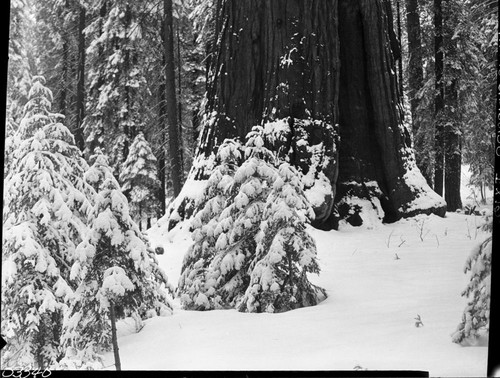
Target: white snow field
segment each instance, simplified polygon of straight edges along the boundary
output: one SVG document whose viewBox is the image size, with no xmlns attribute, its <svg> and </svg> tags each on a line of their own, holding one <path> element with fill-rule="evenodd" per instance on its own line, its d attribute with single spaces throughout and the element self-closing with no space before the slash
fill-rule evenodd
<svg viewBox="0 0 500 378">
<path fill-rule="evenodd" d="M 472 248 L 486 238 L 487 234 L 475 228 L 483 222 L 481 217 L 447 212 L 446 217 L 420 216 L 385 225 L 380 224 L 370 228 L 344 226 L 338 231 L 310 230 L 317 243 L 321 275 L 309 279 L 327 290 L 328 298 L 319 305 L 276 314 L 263 313 L 257 314 L 240 313 L 235 310 L 218 310 L 202 312 L 182 310 L 176 298 L 172 316 L 149 318 L 140 332 L 136 334 L 132 321 L 123 320 L 119 325 L 119 344 L 122 368 L 126 370 L 350 370 L 355 369 L 382 370 L 425 370 L 432 376 L 486 376 L 487 360 L 487 338 L 480 340 L 475 345 L 461 346 L 453 343 L 450 336 L 455 331 L 467 301 L 460 295 L 469 280 L 463 272 L 464 264 Z M 187 224 L 179 225 L 167 234 L 160 222 L 148 231 L 152 246 L 164 246 L 165 254 L 158 257 L 172 284 L 176 287 L 184 254 L 191 242 Z M 109 369 L 114 369 L 113 354 L 108 352 L 105 362 Z M 417 327 L 417 314 L 424 325 Z"/>
</svg>

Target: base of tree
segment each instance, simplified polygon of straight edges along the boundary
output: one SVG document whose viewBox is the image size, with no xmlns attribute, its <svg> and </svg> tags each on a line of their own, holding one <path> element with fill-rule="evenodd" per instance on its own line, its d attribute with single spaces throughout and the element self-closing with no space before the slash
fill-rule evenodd
<svg viewBox="0 0 500 378">
<path fill-rule="evenodd" d="M 367 225 L 375 222 L 386 223 L 392 223 L 404 218 L 409 218 L 421 214 L 429 215 L 433 214 L 441 217 L 445 216 L 447 209 L 446 202 L 430 188 L 425 179 L 410 159 L 410 167 L 403 177 L 399 180 L 399 185 L 389 195 L 383 192 L 376 181 L 354 180 L 338 182 L 335 189 L 329 193 L 336 193 L 335 202 L 328 201 L 323 205 L 319 204 L 314 208 L 316 215 L 321 214 L 319 218 L 312 222 L 312 226 L 318 229 L 327 231 L 333 229 L 338 230 L 340 220 L 344 220 L 353 226 Z M 168 231 L 174 228 L 178 223 L 191 218 L 196 210 L 196 199 L 203 189 L 204 180 L 187 179 L 186 187 L 167 210 L 166 218 Z M 313 186 L 325 185 L 328 181 L 320 176 L 315 181 Z M 329 215 L 324 212 L 328 207 Z"/>
</svg>

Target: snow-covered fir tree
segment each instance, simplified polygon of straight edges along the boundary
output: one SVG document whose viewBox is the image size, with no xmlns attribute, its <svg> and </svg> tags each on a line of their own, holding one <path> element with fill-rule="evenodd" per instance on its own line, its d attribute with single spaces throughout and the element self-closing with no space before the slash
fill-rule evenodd
<svg viewBox="0 0 500 378">
<path fill-rule="evenodd" d="M 264 205 L 272 183 L 276 177 L 276 171 L 274 167 L 277 163 L 274 154 L 265 147 L 261 127 L 256 127 L 247 135 L 244 152 L 244 161 L 234 174 L 234 183 L 235 189 L 228 205 L 221 213 L 219 217 L 219 225 L 214 230 L 217 253 L 207 270 L 206 277 L 206 283 L 211 294 L 208 298 L 210 302 L 222 307 L 235 307 L 244 294 L 249 284 L 249 267 L 254 259 L 257 246 L 255 238 L 263 218 Z"/>
<path fill-rule="evenodd" d="M 488 333 L 489 328 L 491 288 L 491 268 L 492 246 L 492 237 L 490 236 L 475 248 L 467 259 L 464 269 L 465 273 L 470 272 L 471 276 L 470 281 L 462 295 L 468 298 L 468 303 L 463 313 L 461 322 L 452 336 L 452 340 L 457 343 L 461 343 L 467 340 L 472 342 L 482 334 Z"/>
<path fill-rule="evenodd" d="M 129 201 L 131 217 L 138 223 L 140 228 L 143 220 L 155 216 L 158 208 L 158 201 L 156 197 L 160 184 L 157 177 L 157 160 L 153 153 L 149 144 L 141 130 L 135 138 L 130 148 L 127 158 L 123 164 L 119 179 L 122 186 L 122 190 Z"/>
<path fill-rule="evenodd" d="M 259 233 L 256 237 L 257 246 L 256 255 L 251 267 L 250 284 L 239 307 L 239 311 L 256 312 L 281 312 L 300 307 L 315 305 L 326 297 L 325 291 L 309 282 L 306 273 L 319 273 L 319 266 L 316 259 L 316 248 L 315 241 L 307 231 L 306 225 L 314 216 L 314 212 L 306 198 L 299 172 L 292 166 L 287 163 L 282 163 L 279 168 L 278 175 L 267 198 Z"/>
<path fill-rule="evenodd" d="M 4 185 L 4 231 L 2 265 L 2 333 L 7 341 L 7 347 L 2 353 L 2 367 L 47 368 L 63 355 L 59 344 L 64 312 L 68 306 L 75 283 L 70 281 L 70 267 L 74 260 L 76 247 L 87 232 L 86 223 L 87 213 L 90 208 L 88 198 L 89 194 L 83 181 L 83 174 L 87 166 L 74 142 L 73 136 L 65 126 L 57 122 L 55 114 L 50 113 L 51 91 L 43 85 L 43 78 L 37 77 L 30 91 L 25 114 L 16 136 L 18 143 L 14 149 L 13 163 Z"/>
<path fill-rule="evenodd" d="M 183 307 L 191 309 L 205 309 L 214 308 L 215 304 L 210 305 L 207 296 L 214 293 L 207 284 L 205 274 L 208 267 L 217 253 L 216 245 L 217 239 L 214 233 L 215 228 L 224 227 L 219 222 L 219 217 L 222 211 L 227 207 L 234 192 L 234 173 L 240 163 L 242 156 L 241 152 L 242 146 L 238 141 L 227 139 L 219 148 L 216 155 L 216 165 L 208 181 L 202 197 L 195 204 L 199 209 L 191 222 L 194 229 L 192 236 L 194 242 L 189 248 L 184 257 L 178 289 Z"/>
<path fill-rule="evenodd" d="M 144 57 L 148 55 L 144 50 L 145 46 L 143 36 L 143 22 L 150 17 L 151 7 L 147 3 L 128 0 L 112 1 L 97 0 L 89 3 L 87 9 L 91 21 L 87 27 L 85 33 L 90 42 L 86 51 L 89 63 L 88 80 L 89 85 L 86 114 L 84 125 L 86 141 L 86 156 L 91 155 L 97 146 L 109 156 L 109 163 L 118 178 L 122 163 L 126 160 L 130 145 L 144 119 L 140 112 L 149 88 L 146 86 Z"/>
<path fill-rule="evenodd" d="M 93 209 L 90 214 L 88 223 L 90 230 L 86 237 L 78 246 L 76 252 L 77 257 L 71 269 L 71 277 L 81 282 L 75 292 L 74 299 L 65 319 L 63 341 L 66 351 L 66 357 L 61 363 L 67 367 L 96 367 L 101 359 L 100 354 L 110 348 L 111 336 L 111 323 L 110 314 L 112 305 L 118 319 L 129 315 L 140 322 L 141 318 L 169 314 L 171 310 L 168 294 L 169 287 L 166 275 L 159 267 L 153 252 L 144 236 L 130 216 L 128 203 L 119 186 L 105 157 L 97 148 L 92 158 L 93 164 L 84 176 L 87 183 L 93 186 L 96 192 Z M 78 362 L 74 365 L 75 357 Z"/>
<path fill-rule="evenodd" d="M 185 308 L 202 310 L 235 307 L 243 311 L 259 312 L 264 310 L 283 311 L 298 307 L 315 304 L 325 296 L 322 290 L 311 285 L 307 279 L 306 271 L 315 273 L 319 271 L 315 257 L 316 251 L 314 243 L 305 228 L 305 224 L 314 215 L 300 185 L 300 173 L 285 162 L 280 165 L 274 153 L 265 147 L 263 127 L 255 127 L 248 135 L 244 150 L 244 161 L 234 169 L 234 163 L 239 159 L 239 152 L 228 141 L 219 148 L 216 159 L 222 162 L 213 172 L 208 181 L 201 208 L 192 221 L 194 242 L 186 255 L 179 284 L 181 302 Z M 258 305 L 250 305 L 256 301 L 250 298 L 250 283 L 259 279 L 258 271 L 265 263 L 275 276 L 274 281 L 282 285 L 277 290 L 276 285 L 263 286 L 263 292 L 254 296 L 269 298 L 265 308 Z M 275 250 L 281 246 L 281 252 L 285 257 L 281 265 L 275 257 L 270 264 L 266 251 L 274 240 L 285 235 L 289 236 L 295 232 L 300 240 L 291 237 L 291 242 L 274 243 Z M 271 213 L 278 209 L 282 210 L 274 218 Z M 273 288 L 273 298 L 268 294 L 269 286 Z M 231 169 L 226 168 L 230 161 Z"/>
</svg>

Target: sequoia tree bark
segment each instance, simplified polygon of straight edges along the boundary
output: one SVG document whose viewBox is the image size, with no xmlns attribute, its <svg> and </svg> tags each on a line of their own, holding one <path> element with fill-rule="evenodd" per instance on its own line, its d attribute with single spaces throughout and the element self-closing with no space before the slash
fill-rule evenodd
<svg viewBox="0 0 500 378">
<path fill-rule="evenodd" d="M 316 180 L 326 177 L 331 190 L 320 204 L 313 205 L 316 215 L 314 226 L 326 229 L 336 228 L 340 217 L 354 224 L 363 224 L 365 207 L 358 205 L 360 200 L 379 211 L 380 218 L 390 221 L 420 213 L 444 215 L 445 203 L 428 186 L 415 165 L 409 132 L 403 125 L 395 71 L 394 57 L 399 51 L 394 32 L 390 30 L 384 0 L 247 0 L 243 1 L 225 0 L 223 4 L 216 34 L 216 50 L 210 70 L 204 121 L 197 152 L 197 162 L 190 175 L 193 179 L 204 179 L 212 169 L 209 157 L 225 138 L 244 138 L 253 126 L 284 119 L 288 125 L 285 149 L 291 161 L 304 174 L 313 173 Z M 313 161 L 309 147 L 320 151 L 320 162 Z"/>
<path fill-rule="evenodd" d="M 323 152 L 321 161 L 316 165 L 324 167 L 315 173 L 317 178 L 320 171 L 327 177 L 332 192 L 325 197 L 322 205 L 315 208 L 318 223 L 325 221 L 332 212 L 338 168 L 335 125 L 338 121 L 339 48 L 337 26 L 337 1 L 304 0 L 272 1 L 255 0 L 237 1 L 223 1 L 216 37 L 217 52 L 209 74 L 210 79 L 207 91 L 207 120 L 199 141 L 198 154 L 208 157 L 225 138 L 239 137 L 243 139 L 253 126 L 274 120 L 285 119 L 289 126 L 286 151 L 291 151 L 290 158 L 305 174 L 311 169 L 311 150 L 297 145 L 298 140 L 305 139 L 309 147 L 316 146 Z M 204 178 L 210 171 L 210 167 L 201 166 L 195 173 L 196 178 Z M 316 123 L 303 121 L 315 119 Z"/>
<path fill-rule="evenodd" d="M 341 198 L 354 196 L 370 201 L 375 210 L 380 213 L 377 198 L 384 212 L 383 217 L 384 221 L 389 222 L 419 213 L 435 213 L 444 216 L 445 206 L 442 200 L 431 191 L 415 165 L 409 132 L 402 124 L 402 113 L 397 88 L 394 60 L 390 50 L 388 23 L 384 8 L 380 2 L 375 0 L 339 0 L 339 25 L 341 66 L 340 79 L 340 166 L 337 201 L 341 217 L 349 216 L 355 224 L 362 217 L 355 214 L 364 211 L 359 205 L 344 206 L 353 202 Z"/>
</svg>

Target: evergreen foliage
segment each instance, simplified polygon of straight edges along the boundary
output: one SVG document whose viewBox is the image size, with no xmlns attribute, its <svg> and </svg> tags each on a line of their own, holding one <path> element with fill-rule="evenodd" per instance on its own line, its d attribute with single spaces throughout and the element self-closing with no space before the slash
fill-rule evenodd
<svg viewBox="0 0 500 378">
<path fill-rule="evenodd" d="M 56 122 L 57 117 L 49 112 L 52 95 L 49 89 L 43 86 L 43 77 L 37 77 L 29 94 L 29 100 L 25 108 L 26 112 L 18 132 L 18 142 L 14 150 L 13 162 L 5 183 L 5 189 L 2 292 L 2 334 L 6 337 L 8 345 L 2 355 L 2 367 L 47 368 L 63 355 L 59 343 L 63 317 L 76 286 L 70 277 L 70 267 L 75 257 L 76 246 L 87 232 L 86 221 L 89 204 L 88 197 L 90 193 L 83 182 L 83 173 L 87 166 L 74 142 L 73 136 L 65 126 Z"/>
<path fill-rule="evenodd" d="M 168 286 L 166 274 L 159 268 L 153 252 L 135 222 L 130 217 L 128 203 L 111 171 L 105 157 L 98 148 L 92 157 L 93 164 L 84 176 L 87 183 L 92 186 L 96 192 L 92 211 L 89 216 L 89 224 L 90 231 L 78 246 L 76 252 L 76 259 L 71 268 L 71 278 L 81 282 L 75 292 L 75 297 L 65 320 L 63 342 L 68 352 L 70 361 L 72 355 L 78 355 L 84 364 L 100 360 L 100 354 L 109 349 L 111 340 L 109 311 L 110 306 L 114 306 L 118 317 L 131 316 L 138 320 L 145 317 L 168 314 L 171 310 L 166 290 Z"/>
<path fill-rule="evenodd" d="M 120 175 L 121 189 L 129 201 L 131 217 L 139 224 L 145 218 L 150 218 L 156 215 L 158 204 L 156 196 L 159 188 L 159 182 L 157 176 L 157 162 L 149 144 L 145 138 L 143 132 L 139 132 L 135 138 L 130 148 L 129 154 L 122 167 Z"/>
<path fill-rule="evenodd" d="M 296 308 L 315 305 L 326 297 L 324 290 L 311 284 L 308 280 L 307 273 L 319 273 L 320 269 L 316 259 L 316 248 L 315 241 L 307 231 L 306 226 L 308 220 L 314 218 L 314 212 L 305 196 L 299 172 L 292 166 L 287 163 L 282 163 L 279 167 L 278 175 L 267 198 L 259 231 L 256 237 L 257 245 L 256 256 L 251 267 L 250 284 L 239 307 L 239 311 L 258 312 L 266 311 L 270 312 L 290 310 Z"/>
<path fill-rule="evenodd" d="M 462 319 L 455 332 L 453 333 L 452 338 L 455 343 L 461 343 L 467 340 L 472 341 L 477 338 L 483 333 L 487 333 L 489 329 L 491 289 L 491 267 L 492 245 L 492 237 L 490 236 L 473 250 L 471 254 L 467 259 L 464 270 L 465 273 L 470 272 L 471 276 L 470 281 L 466 288 L 462 293 L 463 296 L 468 298 L 468 303 L 462 315 Z"/>
<path fill-rule="evenodd" d="M 202 197 L 198 199 L 197 206 L 199 210 L 195 214 L 192 220 L 193 231 L 192 236 L 194 242 L 189 248 L 184 257 L 181 275 L 178 286 L 178 290 L 181 295 L 181 302 L 185 308 L 194 309 L 205 309 L 216 308 L 223 305 L 214 299 L 210 302 L 207 297 L 214 297 L 215 289 L 209 284 L 213 284 L 206 279 L 206 271 L 218 252 L 216 245 L 219 235 L 223 230 L 227 231 L 228 227 L 219 221 L 220 215 L 227 207 L 231 198 L 234 194 L 234 173 L 240 163 L 242 146 L 236 141 L 227 139 L 220 147 L 216 156 L 216 165 L 208 181 Z M 214 233 L 217 228 L 218 234 Z"/>
<path fill-rule="evenodd" d="M 114 174 L 118 177 L 121 164 L 126 160 L 131 142 L 137 133 L 138 128 L 142 126 L 142 119 L 139 113 L 139 108 L 145 94 L 141 89 L 145 87 L 144 68 L 139 59 L 147 54 L 139 55 L 143 51 L 142 34 L 142 26 L 140 22 L 145 15 L 146 6 L 143 2 L 125 1 L 95 1 L 87 8 L 93 20 L 87 27 L 86 34 L 90 41 L 87 52 L 90 65 L 88 75 L 89 88 L 87 108 L 87 115 L 84 121 L 84 125 L 87 145 L 86 154 L 90 155 L 95 148 L 101 148 L 103 152 L 109 155 Z"/>
<path fill-rule="evenodd" d="M 31 53 L 33 41 L 31 37 L 33 22 L 28 16 L 31 6 L 26 0 L 12 0 L 10 6 L 10 21 L 9 44 L 8 54 L 9 56 L 9 67 L 7 79 L 7 104 L 6 108 L 8 123 L 12 124 L 13 130 L 17 130 L 17 126 L 24 115 L 23 107 L 27 100 L 30 84 L 32 70 L 30 66 L 33 64 L 33 57 Z"/>
<path fill-rule="evenodd" d="M 469 165 L 472 173 L 471 184 L 479 186 L 491 186 L 493 178 L 494 135 L 495 72 L 498 27 L 496 18 L 498 6 L 495 2 L 472 0 L 463 1 L 452 0 L 443 3 L 445 43 L 443 47 L 445 60 L 443 79 L 448 87 L 452 82 L 458 95 L 456 103 L 451 104 L 446 100 L 446 108 L 439 118 L 448 128 L 451 133 L 459 136 L 460 144 L 456 146 L 449 146 L 458 154 L 463 153 L 463 162 Z M 432 2 L 419 4 L 422 33 L 421 53 L 423 58 L 424 82 L 422 88 L 414 88 L 419 102 L 415 121 L 419 124 L 419 129 L 414 138 L 414 145 L 419 169 L 425 169 L 424 176 L 428 179 L 433 176 L 435 161 L 434 125 L 436 118 L 433 111 L 435 98 L 434 79 L 434 41 L 433 37 L 434 33 L 432 22 L 433 10 Z"/>
<path fill-rule="evenodd" d="M 236 142 L 227 140 L 219 149 L 215 159 L 220 162 L 210 176 L 198 211 L 192 221 L 194 242 L 186 255 L 179 284 L 181 302 L 185 308 L 201 310 L 237 307 L 240 311 L 257 312 L 278 312 L 318 303 L 325 296 L 323 291 L 309 283 L 305 272 L 319 273 L 319 269 L 315 258 L 316 248 L 313 240 L 307 232 L 305 224 L 313 218 L 314 214 L 304 194 L 299 172 L 287 163 L 280 164 L 274 154 L 265 147 L 262 127 L 255 127 L 247 136 L 244 152 L 244 161 L 237 167 L 241 149 Z M 293 234 L 297 235 L 285 241 L 283 237 L 289 237 Z M 272 252 L 267 252 L 272 244 Z"/>
</svg>

